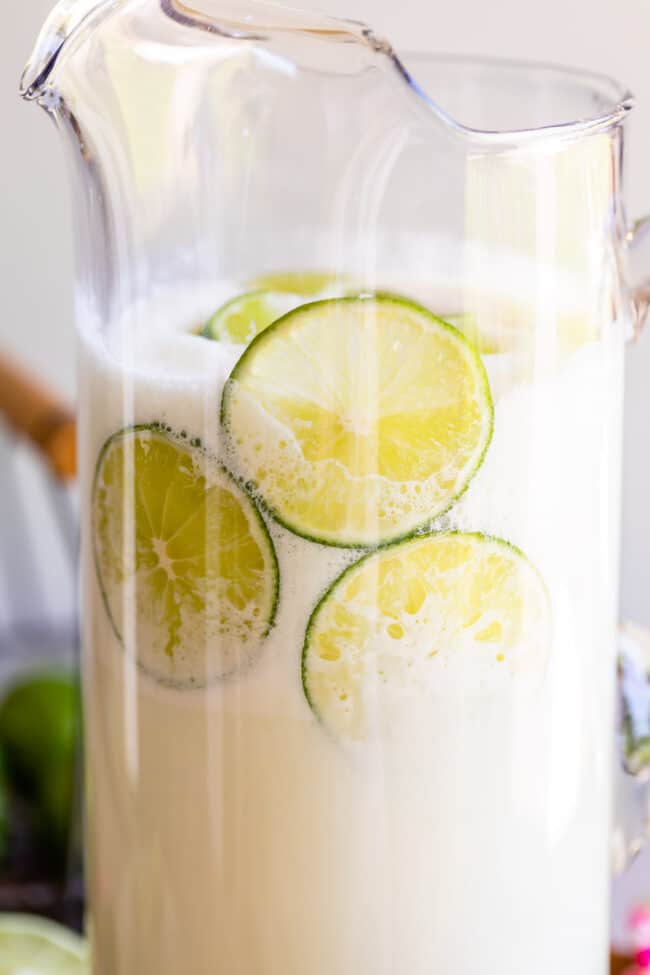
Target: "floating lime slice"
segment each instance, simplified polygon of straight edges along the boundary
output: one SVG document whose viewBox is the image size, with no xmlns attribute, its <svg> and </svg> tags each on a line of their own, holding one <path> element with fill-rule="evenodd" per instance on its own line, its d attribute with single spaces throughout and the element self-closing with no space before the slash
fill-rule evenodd
<svg viewBox="0 0 650 975">
<path fill-rule="evenodd" d="M 220 308 L 208 321 L 203 330 L 203 335 L 210 339 L 238 344 L 248 344 L 254 337 L 287 312 L 303 303 L 303 298 L 294 295 L 266 290 L 258 290 L 235 297 Z"/>
<path fill-rule="evenodd" d="M 308 623 L 302 665 L 304 691 L 315 714 L 336 735 L 361 740 L 403 718 L 416 700 L 424 695 L 427 709 L 436 705 L 429 698 L 447 680 L 463 696 L 511 679 L 515 674 L 543 668 L 549 635 L 549 605 L 547 592 L 539 574 L 522 553 L 504 541 L 477 534 L 454 532 L 416 536 L 372 553 L 344 572 L 320 601 Z"/>
<path fill-rule="evenodd" d="M 278 598 L 278 571 L 272 543 L 259 513 L 222 467 L 197 446 L 184 442 L 157 425 L 127 429 L 112 436 L 101 451 L 94 484 L 93 513 L 96 565 L 106 607 L 118 637 L 144 670 L 164 683 L 183 686 L 198 686 L 235 672 L 252 659 L 273 622 Z"/>
<path fill-rule="evenodd" d="M 478 349 L 482 354 L 514 354 L 523 358 L 537 357 L 541 354 L 552 354 L 561 361 L 585 344 L 596 340 L 599 334 L 597 324 L 583 312 L 560 309 L 552 312 L 547 309 L 541 309 L 534 303 L 518 303 L 499 294 L 475 294 L 470 300 L 470 308 L 461 313 L 441 316 L 459 329 Z"/>
<path fill-rule="evenodd" d="M 317 301 L 289 313 L 256 338 L 239 360 L 224 390 L 221 419 L 228 434 L 233 466 L 275 517 L 295 533 L 328 544 L 353 547 L 374 545 L 406 534 L 443 513 L 464 490 L 481 463 L 491 437 L 493 413 L 487 378 L 478 352 L 456 330 L 420 306 L 392 295 Z"/>
<path fill-rule="evenodd" d="M 252 288 L 296 295 L 307 298 L 320 296 L 323 292 L 338 288 L 342 290 L 344 286 L 349 285 L 349 277 L 322 271 L 306 271 L 288 271 L 265 273 L 255 278 L 251 283 Z"/>
<path fill-rule="evenodd" d="M 1 914 L 0 919 L 0 975 L 87 975 L 90 970 L 85 942 L 79 936 L 56 924 L 38 917 L 16 914 Z"/>
</svg>

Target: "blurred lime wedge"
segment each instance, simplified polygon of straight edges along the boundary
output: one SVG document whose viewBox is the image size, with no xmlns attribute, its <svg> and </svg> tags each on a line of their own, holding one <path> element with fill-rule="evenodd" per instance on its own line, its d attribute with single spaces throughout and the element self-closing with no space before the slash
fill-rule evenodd
<svg viewBox="0 0 650 975">
<path fill-rule="evenodd" d="M 28 788 L 34 787 L 44 775 L 54 760 L 74 753 L 78 724 L 78 696 L 77 679 L 63 670 L 33 674 L 23 678 L 9 689 L 0 706 L 0 737 L 12 774 L 22 779 Z"/>
<path fill-rule="evenodd" d="M 90 972 L 86 942 L 82 938 L 57 924 L 37 917 L 17 914 L 0 914 L 0 975 L 85 975 Z"/>
<path fill-rule="evenodd" d="M 210 339 L 238 344 L 247 344 L 258 334 L 268 327 L 271 323 L 302 303 L 303 299 L 295 295 L 267 290 L 258 290 L 235 297 L 218 309 L 205 325 L 202 335 Z"/>
<path fill-rule="evenodd" d="M 6 762 L 4 751 L 0 750 L 0 867 L 7 853 L 8 846 L 9 826 L 9 798 L 7 785 Z"/>
<path fill-rule="evenodd" d="M 79 705 L 77 679 L 73 674 L 62 671 L 50 671 L 27 676 L 10 688 L 0 706 L 0 741 L 6 758 L 8 778 L 12 786 L 34 805 L 37 816 L 37 824 L 50 856 L 62 856 L 66 851 L 74 802 L 76 761 L 79 727 Z"/>
</svg>

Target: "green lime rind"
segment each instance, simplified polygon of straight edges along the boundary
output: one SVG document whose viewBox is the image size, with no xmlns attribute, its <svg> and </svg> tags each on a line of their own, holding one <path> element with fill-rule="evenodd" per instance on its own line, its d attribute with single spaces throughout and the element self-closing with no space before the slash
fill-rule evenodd
<svg viewBox="0 0 650 975">
<path fill-rule="evenodd" d="M 190 437 L 185 431 L 177 432 L 167 424 L 157 421 L 149 423 L 130 425 L 117 431 L 107 439 L 100 451 L 95 469 L 92 492 L 93 526 L 92 536 L 93 540 L 92 548 L 97 582 L 109 623 L 118 642 L 124 647 L 124 640 L 113 614 L 108 593 L 102 576 L 101 557 L 98 548 L 98 534 L 95 523 L 97 491 L 104 463 L 112 448 L 118 441 L 143 433 L 155 435 L 190 455 L 192 451 L 198 451 L 214 464 L 214 469 L 227 483 L 232 492 L 250 518 L 257 532 L 255 540 L 263 546 L 270 575 L 269 582 L 270 602 L 264 628 L 259 635 L 260 642 L 267 638 L 275 624 L 280 600 L 280 574 L 277 553 L 267 526 L 258 506 L 248 493 L 242 490 L 238 482 L 223 464 L 211 456 L 199 437 Z M 175 689 L 199 689 L 207 683 L 228 679 L 240 671 L 237 667 L 212 677 L 210 681 L 202 683 L 198 681 L 184 682 L 163 677 L 137 659 L 138 669 L 157 682 Z"/>
<path fill-rule="evenodd" d="M 0 914 L 0 975 L 12 975 L 22 972 L 32 975 L 89 975 L 90 969 L 89 952 L 87 942 L 77 934 L 53 922 L 36 916 L 13 913 Z"/>
<path fill-rule="evenodd" d="M 208 339 L 242 345 L 248 344 L 258 334 L 263 331 L 277 319 L 302 303 L 302 298 L 287 293 L 264 290 L 257 290 L 238 295 L 224 304 L 212 315 L 203 328 L 202 335 Z"/>
<path fill-rule="evenodd" d="M 429 539 L 458 538 L 497 546 L 506 550 L 533 570 L 550 611 L 550 594 L 545 581 L 539 571 L 522 549 L 508 540 L 481 531 L 464 531 L 455 529 L 443 531 L 416 531 L 403 538 L 397 539 L 367 552 L 359 559 L 346 567 L 323 592 L 311 613 L 307 623 L 301 654 L 300 668 L 302 689 L 307 703 L 314 716 L 326 732 L 334 738 L 339 738 L 320 712 L 309 689 L 309 659 L 313 634 L 317 627 L 321 614 L 338 588 L 344 585 L 356 574 L 362 572 L 366 565 L 374 561 L 378 561 L 391 552 Z"/>
<path fill-rule="evenodd" d="M 232 441 L 228 412 L 232 393 L 239 378 L 257 353 L 278 334 L 291 325 L 295 317 L 302 314 L 307 309 L 369 301 L 388 302 L 406 307 L 426 317 L 438 327 L 454 337 L 463 348 L 479 380 L 479 384 L 489 418 L 482 447 L 458 491 L 438 509 L 429 513 L 421 522 L 393 535 L 371 540 L 359 538 L 341 540 L 323 537 L 285 517 L 256 487 L 249 477 L 238 473 L 238 480 L 249 495 L 273 520 L 292 533 L 313 543 L 329 547 L 355 550 L 374 549 L 392 542 L 403 541 L 415 533 L 429 530 L 435 522 L 453 508 L 464 494 L 483 463 L 493 437 L 494 427 L 494 407 L 488 376 L 478 349 L 459 329 L 416 302 L 401 295 L 388 292 L 367 293 L 323 299 L 306 303 L 282 316 L 255 337 L 235 365 L 223 389 L 220 411 L 220 421 L 227 438 Z"/>
</svg>

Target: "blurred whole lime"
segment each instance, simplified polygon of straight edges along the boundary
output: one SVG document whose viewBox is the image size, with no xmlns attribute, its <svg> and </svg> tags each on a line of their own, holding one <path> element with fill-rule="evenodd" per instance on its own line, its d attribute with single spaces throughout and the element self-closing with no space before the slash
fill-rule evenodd
<svg viewBox="0 0 650 975">
<path fill-rule="evenodd" d="M 53 671 L 33 674 L 23 678 L 9 689 L 0 705 L 0 746 L 4 751 L 10 784 L 35 806 L 39 830 L 51 853 L 58 857 L 65 852 L 73 806 L 77 741 L 79 722 L 78 686 L 75 675 L 62 671 Z"/>
<path fill-rule="evenodd" d="M 6 771 L 4 753 L 0 750 L 0 864 L 4 860 L 7 852 L 9 827 L 9 802 L 7 790 Z"/>
</svg>

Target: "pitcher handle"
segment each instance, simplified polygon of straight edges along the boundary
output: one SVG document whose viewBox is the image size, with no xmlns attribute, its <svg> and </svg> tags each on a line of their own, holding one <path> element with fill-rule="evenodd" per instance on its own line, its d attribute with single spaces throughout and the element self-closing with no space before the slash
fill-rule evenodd
<svg viewBox="0 0 650 975">
<path fill-rule="evenodd" d="M 625 279 L 632 300 L 631 305 L 632 332 L 634 337 L 638 337 L 643 329 L 650 309 L 650 214 L 635 221 L 625 235 L 624 257 L 625 263 Z"/>
<path fill-rule="evenodd" d="M 618 693 L 617 754 L 615 760 L 615 808 L 613 844 L 614 870 L 619 874 L 645 845 L 650 837 L 650 630 L 633 623 L 625 623 L 619 628 L 618 647 Z"/>
<path fill-rule="evenodd" d="M 620 626 L 618 640 L 618 662 L 617 735 L 615 763 L 615 806 L 613 844 L 614 871 L 619 874 L 644 847 L 650 838 L 650 630 L 629 621 Z M 630 337 L 638 338 L 645 325 L 650 309 L 650 214 L 637 220 L 627 231 L 623 250 L 624 276 L 630 298 Z"/>
</svg>

